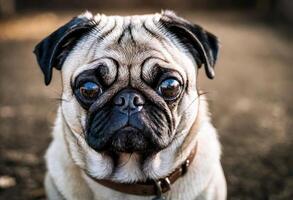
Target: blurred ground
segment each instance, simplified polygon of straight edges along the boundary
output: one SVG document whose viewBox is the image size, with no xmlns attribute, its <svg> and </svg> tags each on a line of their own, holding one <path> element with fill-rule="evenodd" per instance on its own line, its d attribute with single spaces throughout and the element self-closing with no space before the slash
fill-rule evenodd
<svg viewBox="0 0 293 200">
<path fill-rule="evenodd" d="M 212 81 L 207 79 L 201 69 L 200 82 L 202 90 L 207 91 L 214 123 L 219 132 L 223 148 L 223 165 L 228 183 L 229 199 L 293 199 L 293 144 L 292 133 L 293 125 L 292 121 L 293 109 L 293 72 L 292 68 L 293 52 L 292 40 L 275 29 L 253 18 L 250 13 L 222 12 L 199 12 L 195 13 L 184 13 L 187 18 L 202 25 L 221 38 L 222 47 L 219 61 L 216 67 L 216 79 Z M 0 199 L 44 199 L 44 194 L 42 182 L 45 170 L 43 156 L 50 140 L 50 132 L 54 119 L 60 93 L 60 82 L 58 72 L 54 72 L 53 84 L 48 87 L 44 86 L 42 76 L 33 56 L 32 51 L 36 42 L 77 13 L 36 13 L 31 15 L 25 14 L 0 22 L 0 150 Z M 128 14 L 120 12 L 114 14 Z"/>
</svg>

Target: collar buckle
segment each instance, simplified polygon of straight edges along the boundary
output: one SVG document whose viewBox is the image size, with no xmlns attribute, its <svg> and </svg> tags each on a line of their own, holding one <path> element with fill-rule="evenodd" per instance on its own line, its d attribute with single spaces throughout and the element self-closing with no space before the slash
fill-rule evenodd
<svg viewBox="0 0 293 200">
<path fill-rule="evenodd" d="M 171 188 L 171 183 L 169 178 L 168 177 L 164 177 L 166 178 L 161 179 L 158 181 L 154 181 L 154 182 L 156 189 L 156 197 L 153 199 L 158 200 L 164 200 L 165 198 L 162 194 L 170 190 Z"/>
<path fill-rule="evenodd" d="M 188 158 L 182 165 L 181 167 L 182 171 L 182 175 L 185 175 L 187 172 L 190 165 L 190 161 Z"/>
</svg>

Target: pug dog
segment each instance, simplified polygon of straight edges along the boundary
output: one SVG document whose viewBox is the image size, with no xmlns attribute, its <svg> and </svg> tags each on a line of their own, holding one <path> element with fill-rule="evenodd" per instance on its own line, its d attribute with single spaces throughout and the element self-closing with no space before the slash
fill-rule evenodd
<svg viewBox="0 0 293 200">
<path fill-rule="evenodd" d="M 163 11 L 155 14 L 128 16 L 107 16 L 102 14 L 92 15 L 89 11 L 76 17 L 41 41 L 33 50 L 44 76 L 46 86 L 51 82 L 53 68 L 61 71 L 62 81 L 62 96 L 53 131 L 53 139 L 46 153 L 47 174 L 45 180 L 45 186 L 48 199 L 89 200 L 135 200 L 157 199 L 190 200 L 200 199 L 211 200 L 226 200 L 226 184 L 220 161 L 221 150 L 216 131 L 211 123 L 204 95 L 199 91 L 197 81 L 198 69 L 203 65 L 208 78 L 214 78 L 214 66 L 218 55 L 219 45 L 217 37 L 199 26 L 179 17 L 171 11 Z"/>
</svg>

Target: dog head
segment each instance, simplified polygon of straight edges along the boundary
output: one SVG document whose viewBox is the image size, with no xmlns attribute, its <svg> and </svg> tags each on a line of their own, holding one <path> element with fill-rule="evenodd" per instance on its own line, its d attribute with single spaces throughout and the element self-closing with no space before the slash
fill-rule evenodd
<svg viewBox="0 0 293 200">
<path fill-rule="evenodd" d="M 94 16 L 90 13 L 78 16 L 54 32 L 38 44 L 35 49 L 38 62 L 44 74 L 46 84 L 50 84 L 53 68 L 61 70 L 63 89 L 60 110 L 67 132 L 66 137 L 73 160 L 90 174 L 98 178 L 109 178 L 127 182 L 142 179 L 159 177 L 174 165 L 176 158 L 175 153 L 188 133 L 197 116 L 198 102 L 198 92 L 196 83 L 197 71 L 203 64 L 208 78 L 214 78 L 214 67 L 218 52 L 218 41 L 214 35 L 191 23 L 177 16 L 173 12 L 167 11 L 160 14 L 125 17 L 98 15 Z"/>
</svg>

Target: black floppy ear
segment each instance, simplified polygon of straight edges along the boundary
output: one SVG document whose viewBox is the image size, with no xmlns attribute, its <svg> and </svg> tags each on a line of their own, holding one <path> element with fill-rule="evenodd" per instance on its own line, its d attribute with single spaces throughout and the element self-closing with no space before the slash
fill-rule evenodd
<svg viewBox="0 0 293 200">
<path fill-rule="evenodd" d="M 53 67 L 59 70 L 61 69 L 62 65 L 69 53 L 80 38 L 85 34 L 91 30 L 94 25 L 94 21 L 90 13 L 86 13 L 85 15 L 73 18 L 73 19 L 52 33 L 35 46 L 34 52 L 36 56 L 39 65 L 44 75 L 45 80 L 45 84 L 48 85 L 52 78 L 52 71 Z"/>
<path fill-rule="evenodd" d="M 219 47 L 219 43 L 217 37 L 211 33 L 206 31 L 201 27 L 197 25 L 191 23 L 177 16 L 171 11 L 164 12 L 160 21 L 163 26 L 169 32 L 174 35 L 179 41 L 181 43 L 187 48 L 196 61 L 199 65 L 204 64 L 205 68 L 206 74 L 210 79 L 213 79 L 215 75 L 214 68 L 218 55 Z"/>
</svg>

